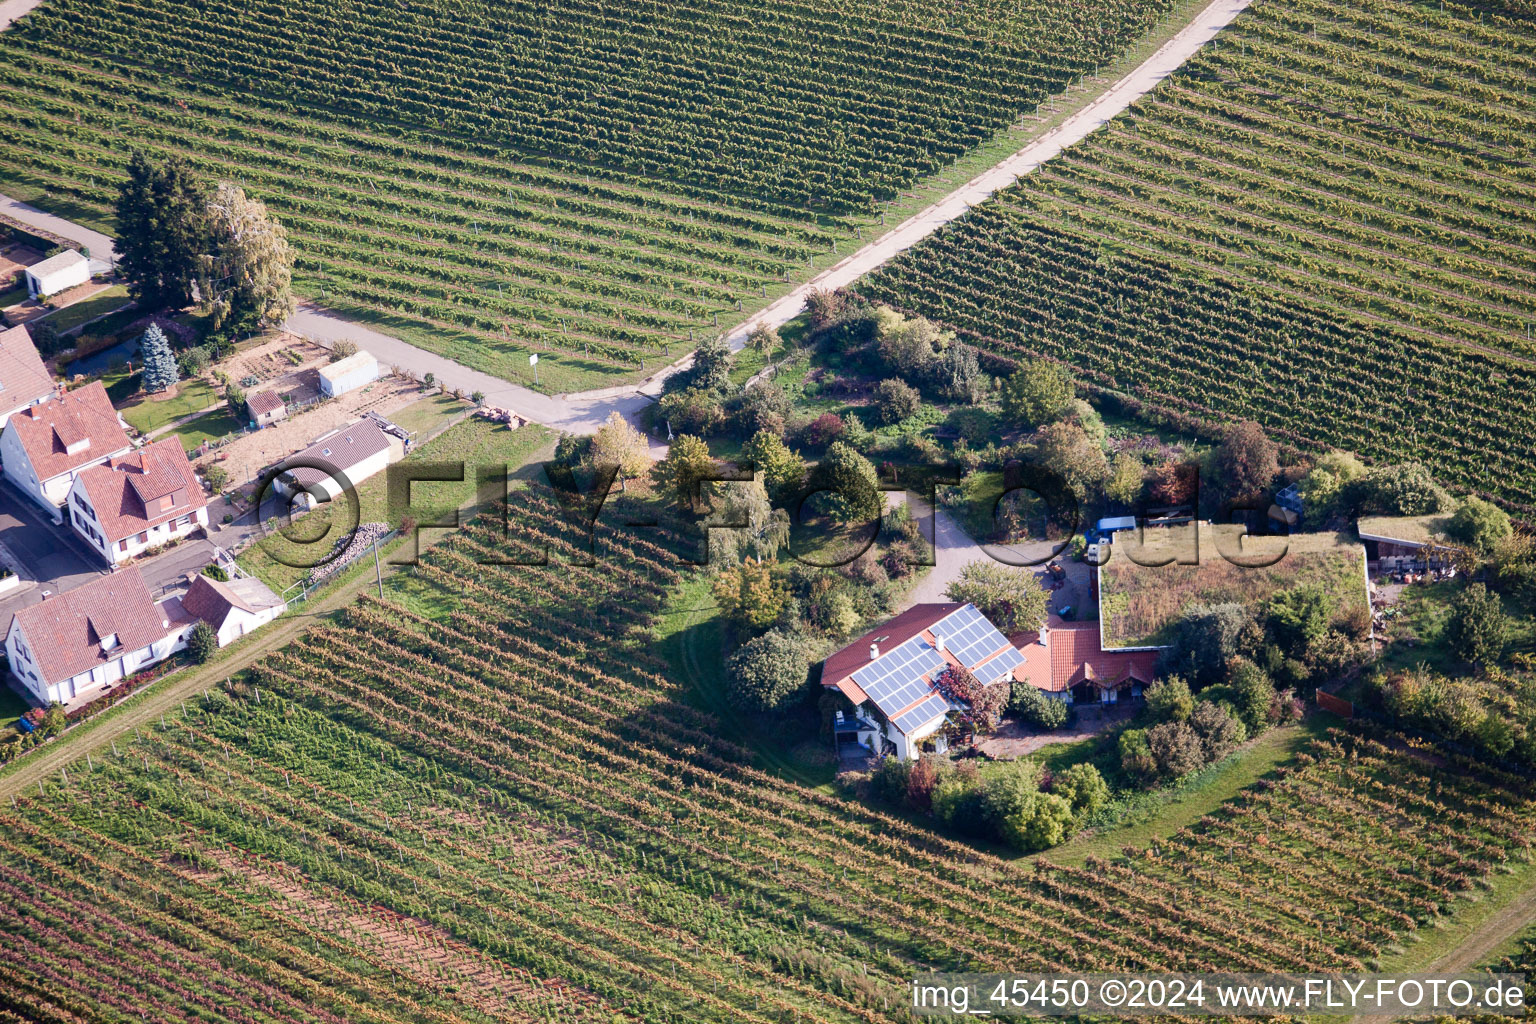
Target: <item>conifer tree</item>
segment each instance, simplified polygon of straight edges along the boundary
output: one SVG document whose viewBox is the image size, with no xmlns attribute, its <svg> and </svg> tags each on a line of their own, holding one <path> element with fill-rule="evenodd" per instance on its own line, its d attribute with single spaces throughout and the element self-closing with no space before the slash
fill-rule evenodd
<svg viewBox="0 0 1536 1024">
<path fill-rule="evenodd" d="M 158 324 L 152 322 L 140 340 L 140 357 L 143 369 L 142 384 L 146 392 L 155 393 L 163 391 L 177 383 L 181 377 L 168 340 Z"/>
</svg>

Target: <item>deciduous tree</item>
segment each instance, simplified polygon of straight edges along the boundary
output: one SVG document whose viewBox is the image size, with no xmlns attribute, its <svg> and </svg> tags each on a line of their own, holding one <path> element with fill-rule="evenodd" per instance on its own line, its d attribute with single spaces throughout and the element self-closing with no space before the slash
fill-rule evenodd
<svg viewBox="0 0 1536 1024">
<path fill-rule="evenodd" d="M 211 311 L 214 328 L 250 314 L 261 326 L 276 325 L 293 314 L 295 307 L 291 286 L 294 253 L 288 243 L 286 229 L 270 217 L 263 202 L 249 197 L 239 186 L 222 182 L 207 205 L 207 220 L 210 227 L 211 249 L 201 262 L 198 283 L 204 305 Z"/>
<path fill-rule="evenodd" d="M 1045 620 L 1049 597 L 1032 571 L 988 561 L 968 563 L 946 589 L 947 600 L 971 603 L 1001 631 L 1006 634 L 1038 628 Z"/>
</svg>

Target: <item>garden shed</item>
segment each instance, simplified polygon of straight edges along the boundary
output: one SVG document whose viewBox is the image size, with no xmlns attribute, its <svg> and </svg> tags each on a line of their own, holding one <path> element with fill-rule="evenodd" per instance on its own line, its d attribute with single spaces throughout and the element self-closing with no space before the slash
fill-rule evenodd
<svg viewBox="0 0 1536 1024">
<path fill-rule="evenodd" d="M 29 296 L 34 299 L 42 299 L 87 282 L 91 277 L 88 259 L 78 251 L 69 249 L 24 269 Z"/>
<path fill-rule="evenodd" d="M 338 361 L 319 368 L 319 389 L 324 396 L 333 398 L 367 384 L 377 379 L 379 375 L 378 363 L 373 355 L 365 351 L 359 351 Z"/>
</svg>

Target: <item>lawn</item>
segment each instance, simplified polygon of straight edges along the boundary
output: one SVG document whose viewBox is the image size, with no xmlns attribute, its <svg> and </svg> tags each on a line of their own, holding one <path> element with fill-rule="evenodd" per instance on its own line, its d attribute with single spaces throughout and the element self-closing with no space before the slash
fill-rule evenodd
<svg viewBox="0 0 1536 1024">
<path fill-rule="evenodd" d="M 104 315 L 117 310 L 130 302 L 126 285 L 113 286 L 49 315 L 48 320 L 61 334 Z"/>
<path fill-rule="evenodd" d="M 1144 543 L 1131 531 L 1118 534 L 1107 563 L 1100 571 L 1102 597 L 1100 608 L 1106 647 L 1162 646 L 1170 642 L 1171 631 L 1184 612 L 1196 604 L 1238 603 L 1253 608 L 1278 591 L 1309 583 L 1321 583 L 1333 597 L 1335 616 L 1367 606 L 1362 545 L 1336 534 L 1300 534 L 1287 537 L 1241 537 L 1242 527 L 1199 525 L 1198 545 L 1188 526 L 1146 530 Z"/>
<path fill-rule="evenodd" d="M 454 398 L 449 394 L 440 393 L 419 400 L 387 416 L 391 421 L 416 435 L 417 442 L 432 435 L 456 419 L 468 413 L 472 408 L 471 404 Z"/>
<path fill-rule="evenodd" d="M 28 290 L 24 287 L 17 287 L 4 291 L 0 291 L 0 308 L 6 308 L 20 303 L 26 300 L 28 296 Z"/>
<path fill-rule="evenodd" d="M 5 740 L 17 731 L 16 722 L 22 714 L 31 707 L 28 701 L 15 692 L 11 687 L 0 681 L 0 740 Z"/>
<path fill-rule="evenodd" d="M 147 434 L 175 420 L 201 411 L 217 403 L 220 397 L 213 385 L 201 377 L 180 383 L 172 397 L 146 395 L 138 401 L 119 410 L 125 420 L 142 433 Z"/>
<path fill-rule="evenodd" d="M 463 481 L 417 481 L 410 486 L 410 505 L 391 504 L 388 489 L 389 472 L 380 473 L 357 484 L 358 523 L 385 522 L 396 527 L 407 513 L 422 525 L 445 517 L 452 509 L 477 509 L 476 468 L 482 466 L 524 467 L 552 439 L 549 430 L 533 424 L 515 430 L 480 419 L 466 419 L 451 427 L 434 440 L 414 449 L 401 465 L 441 463 L 464 467 Z M 253 543 L 240 557 L 241 564 L 280 592 L 308 576 L 308 568 L 284 563 L 316 561 L 316 555 L 327 550 L 352 519 L 351 507 L 325 505 L 285 526 L 274 525 L 272 534 Z M 414 547 L 406 543 L 392 560 L 397 563 L 413 561 Z M 339 517 L 333 529 L 332 516 Z"/>
<path fill-rule="evenodd" d="M 1422 663 L 1436 672 L 1454 676 L 1462 673 L 1467 667 L 1448 647 L 1443 634 L 1451 616 L 1451 602 L 1465 587 L 1460 581 L 1443 581 L 1405 586 L 1395 607 L 1398 612 L 1388 627 L 1393 641 L 1387 646 L 1380 663 L 1385 670 L 1406 669 Z M 1529 652 L 1536 644 L 1536 619 L 1529 611 L 1507 596 L 1501 598 L 1509 624 L 1506 657 L 1513 652 Z"/>
<path fill-rule="evenodd" d="M 185 449 L 190 452 L 209 440 L 214 440 L 232 433 L 237 433 L 244 429 L 245 423 L 225 408 L 221 409 L 168 430 L 163 436 L 175 436 L 180 438 Z"/>
</svg>

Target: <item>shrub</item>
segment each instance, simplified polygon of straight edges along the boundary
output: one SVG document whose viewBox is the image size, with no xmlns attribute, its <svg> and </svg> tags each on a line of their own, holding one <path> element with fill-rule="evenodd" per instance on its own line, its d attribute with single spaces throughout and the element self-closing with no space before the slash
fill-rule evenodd
<svg viewBox="0 0 1536 1024">
<path fill-rule="evenodd" d="M 1223 759 L 1235 750 L 1247 737 L 1246 729 L 1224 706 L 1208 701 L 1201 701 L 1190 716 L 1189 725 L 1198 736 L 1204 762 L 1210 763 Z"/>
<path fill-rule="evenodd" d="M 196 664 L 203 664 L 217 651 L 219 646 L 216 632 L 207 622 L 199 621 L 194 627 L 188 639 L 188 653 Z"/>
<path fill-rule="evenodd" d="M 809 665 L 809 660 L 799 640 L 787 633 L 776 629 L 747 642 L 727 659 L 726 666 L 729 700 L 738 708 L 749 711 L 764 711 L 777 709 L 788 703 L 805 686 Z"/>
<path fill-rule="evenodd" d="M 1148 730 L 1139 729 L 1126 729 L 1119 736 L 1118 747 L 1122 772 L 1142 785 L 1146 785 L 1155 780 L 1158 772 L 1158 765 L 1150 747 Z"/>
<path fill-rule="evenodd" d="M 1004 415 L 1023 427 L 1037 427 L 1056 419 L 1065 411 L 1075 394 L 1075 386 L 1070 371 L 1060 364 L 1035 359 L 1025 364 L 1008 379 L 1002 387 L 1001 402 Z"/>
<path fill-rule="evenodd" d="M 1197 770 L 1205 763 L 1203 746 L 1200 737 L 1189 724 L 1182 722 L 1168 722 L 1153 727 L 1146 732 L 1146 741 L 1159 774 L 1168 778 L 1178 778 Z"/>
<path fill-rule="evenodd" d="M 894 424 L 915 415 L 921 404 L 918 391 L 900 379 L 890 378 L 880 382 L 875 388 L 874 401 L 876 409 L 882 422 L 886 424 Z"/>
<path fill-rule="evenodd" d="M 1048 697 L 1030 683 L 1015 680 L 1012 687 L 1010 710 L 1022 720 L 1043 730 L 1049 731 L 1064 727 L 1072 718 L 1072 707 L 1064 700 Z"/>
<path fill-rule="evenodd" d="M 1068 801 L 1074 812 L 1081 817 L 1088 817 L 1100 810 L 1109 801 L 1110 789 L 1098 769 L 1091 763 L 1081 762 L 1070 766 L 1053 778 L 1052 791 Z"/>
<path fill-rule="evenodd" d="M 1275 687 L 1267 674 L 1251 662 L 1241 658 L 1233 663 L 1230 674 L 1230 687 L 1233 697 L 1234 712 L 1243 725 L 1248 736 L 1257 736 L 1266 729 L 1271 720 L 1271 712 L 1277 696 Z"/>
<path fill-rule="evenodd" d="M 1059 844 L 1065 839 L 1073 818 L 1073 811 L 1069 802 L 1061 796 L 1049 793 L 1035 792 L 1029 798 L 1023 808 L 1004 819 L 1001 828 L 1001 838 L 1012 846 L 1026 853 L 1042 850 Z"/>
<path fill-rule="evenodd" d="M 1493 554 L 1500 544 L 1512 535 L 1513 531 L 1510 518 L 1506 512 L 1491 503 L 1475 497 L 1464 499 L 1448 523 L 1446 532 L 1451 538 L 1461 542 L 1481 556 L 1486 557 Z"/>
<path fill-rule="evenodd" d="M 203 468 L 203 474 L 211 489 L 216 493 L 221 493 L 228 480 L 228 471 L 218 464 L 210 464 Z"/>
<path fill-rule="evenodd" d="M 1185 675 L 1194 690 L 1223 681 L 1228 661 L 1242 653 L 1247 635 L 1254 627 L 1253 619 L 1245 607 L 1237 602 L 1214 605 L 1198 605 L 1191 608 L 1175 627 L 1171 645 L 1163 654 L 1164 667 Z"/>
<path fill-rule="evenodd" d="M 844 432 L 844 423 L 838 415 L 829 412 L 821 415 L 807 425 L 804 431 L 805 444 L 818 448 L 827 446 L 838 439 Z"/>
<path fill-rule="evenodd" d="M 1457 657 L 1485 667 L 1497 661 L 1502 654 L 1507 641 L 1508 621 L 1499 597 L 1487 590 L 1483 583 L 1474 583 L 1458 594 L 1452 603 L 1451 613 L 1444 635 Z"/>
<path fill-rule="evenodd" d="M 1274 594 L 1267 603 L 1267 626 L 1279 647 L 1288 654 L 1294 655 L 1304 651 L 1318 640 L 1328 629 L 1333 610 L 1333 601 L 1321 584 L 1312 583 L 1299 586 Z"/>
<path fill-rule="evenodd" d="M 815 466 L 811 474 L 815 502 L 822 507 L 831 518 L 840 523 L 873 523 L 880 519 L 885 507 L 885 500 L 873 465 L 862 455 L 847 444 L 836 442 L 831 445 L 826 457 Z"/>
<path fill-rule="evenodd" d="M 736 566 L 721 570 L 711 585 L 712 592 L 723 613 L 739 627 L 751 630 L 766 628 L 778 620 L 788 598 L 788 589 L 774 563 L 758 561 L 749 557 Z"/>
<path fill-rule="evenodd" d="M 202 571 L 203 575 L 220 582 L 227 582 L 229 579 L 229 573 L 221 566 L 214 563 L 204 567 Z"/>
<path fill-rule="evenodd" d="M 359 350 L 358 345 L 353 341 L 346 339 L 339 339 L 331 343 L 329 362 L 334 363 L 356 354 Z M 431 386 L 433 375 L 428 374 L 428 379 L 424 382 Z"/>
<path fill-rule="evenodd" d="M 1146 711 L 1158 722 L 1187 721 L 1195 709 L 1195 701 L 1186 681 L 1181 676 L 1173 675 L 1158 680 L 1145 690 Z"/>
</svg>

